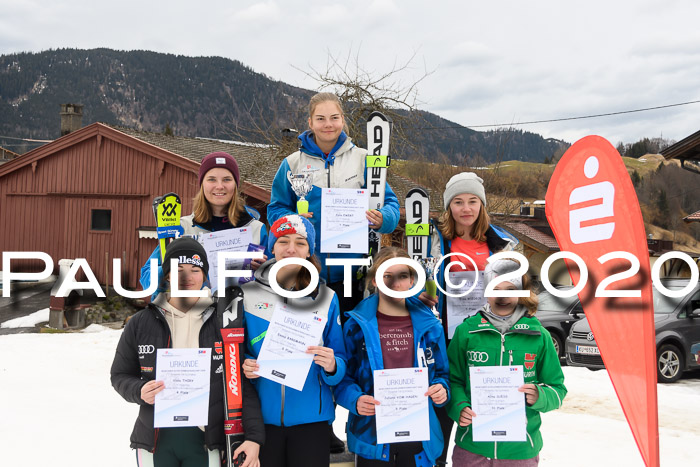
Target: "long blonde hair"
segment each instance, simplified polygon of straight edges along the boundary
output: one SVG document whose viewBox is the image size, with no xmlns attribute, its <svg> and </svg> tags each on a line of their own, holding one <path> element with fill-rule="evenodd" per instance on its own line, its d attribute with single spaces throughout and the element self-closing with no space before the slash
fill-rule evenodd
<svg viewBox="0 0 700 467">
<path fill-rule="evenodd" d="M 472 239 L 481 242 L 486 242 L 486 231 L 488 230 L 490 223 L 490 218 L 481 200 L 479 200 L 480 204 L 480 209 L 478 217 L 472 225 L 470 235 Z M 448 240 L 452 240 L 456 237 L 464 234 L 464 232 L 458 232 L 454 218 L 452 216 L 450 207 L 449 205 L 445 207 L 445 211 L 440 215 L 438 228 L 444 237 Z"/>
<path fill-rule="evenodd" d="M 211 205 L 206 199 L 203 188 L 201 185 L 199 190 L 193 201 L 193 220 L 198 224 L 203 224 L 208 223 L 213 217 Z M 244 210 L 245 203 L 243 199 L 240 195 L 238 186 L 236 186 L 230 203 L 228 207 L 227 214 L 230 223 L 235 227 L 239 221 L 240 217 Z"/>
<path fill-rule="evenodd" d="M 535 316 L 538 306 L 538 297 L 532 289 L 532 285 L 530 275 L 526 272 L 522 278 L 522 288 L 529 291 L 529 297 L 518 297 L 518 305 L 522 305 L 526 307 L 528 311 L 525 313 L 529 316 Z"/>
<path fill-rule="evenodd" d="M 332 93 L 326 92 L 320 92 L 311 97 L 309 101 L 308 112 L 308 116 L 309 120 L 311 120 L 318 104 L 325 102 L 331 102 L 335 103 L 340 111 L 344 124 L 343 129 L 347 135 L 349 131 L 345 117 L 345 115 L 342 104 L 338 96 Z"/>
</svg>

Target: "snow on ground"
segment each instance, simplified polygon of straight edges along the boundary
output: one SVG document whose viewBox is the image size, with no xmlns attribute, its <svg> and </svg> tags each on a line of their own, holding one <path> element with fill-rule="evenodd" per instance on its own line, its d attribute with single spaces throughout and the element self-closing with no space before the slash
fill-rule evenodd
<svg viewBox="0 0 700 467">
<path fill-rule="evenodd" d="M 4 448 L 0 452 L 1 465 L 66 467 L 83 466 L 121 467 L 135 465 L 135 457 L 129 446 L 129 438 L 137 412 L 137 406 L 126 402 L 111 388 L 109 370 L 121 332 L 94 325 L 88 333 L 0 335 L 0 439 Z M 591 372 L 586 369 L 564 367 L 569 393 L 561 410 L 543 414 L 544 447 L 540 456 L 542 466 L 580 466 L 643 466 L 642 461 L 605 371 Z M 667 466 L 694 466 L 700 464 L 700 379 L 687 379 L 671 385 L 659 385 L 661 464 Z M 335 428 L 336 435 L 343 437 L 347 412 L 339 408 Z"/>
<path fill-rule="evenodd" d="M 45 308 L 26 316 L 6 321 L 0 324 L 0 328 L 11 328 L 30 327 L 34 327 L 36 324 L 49 321 L 50 312 L 49 308 Z"/>
</svg>

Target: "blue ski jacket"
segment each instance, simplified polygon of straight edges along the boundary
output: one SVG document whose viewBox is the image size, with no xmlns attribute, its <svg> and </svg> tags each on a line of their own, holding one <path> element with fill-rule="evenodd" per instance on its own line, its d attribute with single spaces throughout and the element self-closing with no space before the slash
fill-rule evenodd
<svg viewBox="0 0 700 467">
<path fill-rule="evenodd" d="M 320 345 L 333 349 L 337 368 L 335 373 L 330 375 L 319 365 L 312 363 L 303 387 L 302 392 L 262 377 L 252 379 L 260 397 L 264 423 L 279 426 L 292 426 L 323 421 L 332 422 L 336 416 L 331 386 L 337 385 L 345 375 L 346 363 L 346 356 L 340 323 L 338 299 L 333 291 L 322 284 L 309 296 L 296 299 L 287 299 L 276 294 L 270 287 L 268 278 L 270 269 L 277 261 L 273 258 L 262 265 L 255 273 L 255 280 L 245 284 L 241 287 L 244 293 L 243 304 L 245 315 L 247 351 L 249 358 L 257 358 L 263 343 L 273 313 L 277 304 L 284 303 L 297 310 L 304 310 L 327 318 Z"/>
<path fill-rule="evenodd" d="M 296 202 L 300 199 L 293 191 L 287 177 L 289 171 L 294 174 L 310 174 L 313 186 L 312 190 L 305 198 L 309 203 L 309 210 L 313 215 L 310 220 L 316 231 L 316 255 L 320 259 L 322 267 L 321 276 L 330 284 L 343 281 L 343 268 L 338 266 L 327 268 L 325 263 L 328 258 L 360 258 L 362 254 L 320 253 L 321 233 L 321 196 L 323 188 L 352 188 L 361 189 L 366 188 L 366 162 L 367 150 L 355 146 L 349 137 L 342 132 L 333 150 L 326 156 L 315 143 L 310 132 L 306 131 L 299 138 L 301 142 L 301 149 L 284 159 L 275 176 L 271 191 L 271 201 L 267 209 L 267 217 L 270 225 L 283 216 L 296 213 Z M 378 233 L 392 233 L 399 223 L 399 203 L 395 194 L 387 182 L 385 193 L 384 205 L 380 210 L 384 219 Z"/>
<path fill-rule="evenodd" d="M 390 444 L 377 444 L 376 422 L 374 416 L 362 416 L 357 413 L 357 401 L 361 395 L 373 395 L 373 371 L 384 369 L 384 365 L 376 315 L 378 303 L 378 294 L 373 294 L 366 298 L 353 310 L 345 313 L 349 318 L 343 327 L 348 360 L 346 374 L 343 380 L 336 388 L 336 401 L 350 411 L 346 429 L 349 450 L 367 459 L 389 460 Z M 417 357 L 419 348 L 423 350 L 429 372 L 429 385 L 441 384 L 447 389 L 448 401 L 450 400 L 449 371 L 444 334 L 440 322 L 424 304 L 414 297 L 408 297 L 405 302 L 412 320 L 415 350 L 414 355 L 414 367 L 420 366 Z M 429 404 L 430 432 L 430 440 L 422 442 L 424 450 L 416 456 L 416 466 L 432 466 L 443 450 L 443 436 L 432 400 Z"/>
</svg>

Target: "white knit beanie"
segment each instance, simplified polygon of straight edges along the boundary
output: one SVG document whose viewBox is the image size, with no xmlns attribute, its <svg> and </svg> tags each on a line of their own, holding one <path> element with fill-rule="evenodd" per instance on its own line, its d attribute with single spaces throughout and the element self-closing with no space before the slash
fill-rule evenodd
<svg viewBox="0 0 700 467">
<path fill-rule="evenodd" d="M 453 198 L 461 194 L 472 194 L 478 197 L 482 202 L 485 207 L 486 204 L 485 190 L 483 184 L 483 180 L 474 173 L 472 172 L 463 172 L 455 175 L 447 182 L 443 196 L 445 210 L 448 209 L 449 205 Z"/>
</svg>

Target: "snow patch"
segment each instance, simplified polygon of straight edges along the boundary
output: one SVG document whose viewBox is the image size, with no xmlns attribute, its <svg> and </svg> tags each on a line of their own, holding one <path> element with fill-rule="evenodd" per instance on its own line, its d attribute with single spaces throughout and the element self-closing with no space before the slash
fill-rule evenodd
<svg viewBox="0 0 700 467">
<path fill-rule="evenodd" d="M 105 331 L 110 330 L 110 329 L 104 326 L 94 323 L 92 324 L 91 324 L 81 331 L 81 332 L 86 333 L 97 333 Z"/>
<path fill-rule="evenodd" d="M 1 328 L 12 328 L 33 327 L 37 324 L 44 322 L 48 322 L 50 313 L 49 308 L 45 308 L 31 314 L 27 316 L 14 319 L 5 322 L 0 325 Z"/>
</svg>

